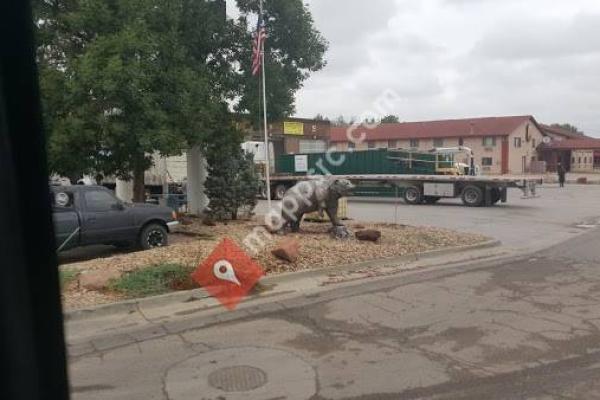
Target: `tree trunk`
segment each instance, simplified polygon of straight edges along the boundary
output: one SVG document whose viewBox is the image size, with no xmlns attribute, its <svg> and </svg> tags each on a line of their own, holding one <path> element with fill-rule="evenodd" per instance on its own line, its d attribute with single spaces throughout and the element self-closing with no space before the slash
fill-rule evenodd
<svg viewBox="0 0 600 400">
<path fill-rule="evenodd" d="M 141 202 L 141 203 L 145 202 L 145 184 L 144 179 L 145 171 L 143 167 L 142 168 L 139 164 L 134 167 L 133 176 L 133 201 L 136 202 Z"/>
</svg>

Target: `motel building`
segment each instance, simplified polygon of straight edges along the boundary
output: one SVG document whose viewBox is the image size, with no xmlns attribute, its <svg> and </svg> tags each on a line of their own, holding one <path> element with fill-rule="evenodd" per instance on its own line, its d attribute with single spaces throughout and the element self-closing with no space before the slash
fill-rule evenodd
<svg viewBox="0 0 600 400">
<path fill-rule="evenodd" d="M 546 139 L 539 150 L 540 156 L 546 163 L 547 172 L 555 172 L 559 162 L 563 165 L 567 172 L 580 173 L 589 173 L 600 172 L 600 139 L 594 138 L 564 130 L 559 128 L 541 125 L 543 132 L 550 140 Z"/>
<path fill-rule="evenodd" d="M 555 168 L 556 162 L 553 157 L 570 157 L 572 151 L 574 156 L 569 159 L 579 167 L 579 149 L 570 149 L 566 151 L 551 148 L 557 143 L 564 142 L 562 146 L 578 140 L 573 134 L 556 131 L 549 132 L 546 126 L 541 125 L 531 116 L 507 116 L 416 122 L 381 124 L 372 129 L 362 126 L 356 127 L 352 133 L 353 138 L 365 137 L 363 141 L 355 143 L 348 138 L 348 127 L 331 127 L 330 145 L 341 151 L 346 151 L 351 148 L 362 150 L 385 148 L 397 148 L 427 151 L 435 148 L 465 146 L 473 150 L 475 161 L 481 168 L 482 174 L 509 174 L 542 173 L 548 168 Z M 591 158 L 590 149 L 585 148 L 587 160 L 591 163 L 594 157 L 600 165 L 600 153 Z M 598 146 L 600 150 L 600 139 L 591 139 Z"/>
</svg>

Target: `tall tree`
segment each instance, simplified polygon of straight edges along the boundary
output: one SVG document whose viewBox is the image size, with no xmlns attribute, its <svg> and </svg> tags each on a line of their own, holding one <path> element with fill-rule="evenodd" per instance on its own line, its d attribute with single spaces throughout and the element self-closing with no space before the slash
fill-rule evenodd
<svg viewBox="0 0 600 400">
<path fill-rule="evenodd" d="M 227 127 L 232 118 L 231 109 L 258 116 L 259 104 L 258 79 L 250 74 L 252 28 L 247 21 L 258 11 L 258 0 L 237 0 L 242 16 L 237 20 L 226 20 L 224 1 L 200 0 L 34 0 L 45 118 L 48 126 L 51 170 L 70 177 L 92 172 L 134 179 L 134 200 L 143 200 L 143 172 L 151 165 L 153 152 L 168 155 L 179 153 L 189 146 L 198 145 L 207 151 L 215 139 L 237 134 Z M 326 43 L 314 26 L 310 13 L 300 0 L 266 0 L 265 17 L 269 33 L 266 50 L 267 90 L 270 118 L 277 118 L 291 114 L 294 107 L 294 95 L 311 72 L 323 68 Z"/>
<path fill-rule="evenodd" d="M 294 113 L 294 96 L 312 72 L 322 69 L 326 65 L 324 54 L 328 46 L 327 42 L 315 27 L 311 13 L 302 0 L 264 0 L 264 19 L 268 36 L 265 45 L 265 62 L 268 118 L 272 120 L 289 116 Z M 238 112 L 247 113 L 253 116 L 260 115 L 261 103 L 259 79 L 251 74 L 251 49 L 249 45 L 252 32 L 256 27 L 249 24 L 259 10 L 259 0 L 237 0 L 241 15 L 236 23 L 240 39 L 239 58 L 242 71 L 240 99 L 235 108 Z"/>
<path fill-rule="evenodd" d="M 566 130 L 573 133 L 580 134 L 585 134 L 581 131 L 575 126 L 568 123 L 564 123 L 558 124 L 560 123 L 555 123 L 550 126 Z"/>
<path fill-rule="evenodd" d="M 43 60 L 42 86 L 47 94 L 47 118 L 49 122 L 51 167 L 55 171 L 72 176 L 78 169 L 80 173 L 96 171 L 134 180 L 134 200 L 144 200 L 144 172 L 151 164 L 154 151 L 166 155 L 178 153 L 190 143 L 200 143 L 216 132 L 215 116 L 227 112 L 226 100 L 233 97 L 235 90 L 226 82 L 233 81 L 233 67 L 230 61 L 222 62 L 227 55 L 223 52 L 226 27 L 224 10 L 218 8 L 218 2 L 182 0 L 177 1 L 159 0 L 87 0 L 78 2 L 68 10 L 60 6 L 51 14 L 44 3 L 39 7 L 41 19 L 40 31 L 47 32 L 51 46 L 40 41 L 41 55 L 48 53 L 47 48 L 58 48 Z"/>
</svg>

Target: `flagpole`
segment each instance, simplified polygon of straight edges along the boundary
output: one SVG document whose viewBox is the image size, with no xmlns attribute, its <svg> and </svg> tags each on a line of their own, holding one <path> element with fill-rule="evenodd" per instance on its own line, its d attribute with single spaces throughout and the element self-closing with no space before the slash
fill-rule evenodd
<svg viewBox="0 0 600 400">
<path fill-rule="evenodd" d="M 265 171 L 266 187 L 268 214 L 271 210 L 271 195 L 270 172 L 270 155 L 268 133 L 267 112 L 266 105 L 267 107 L 266 96 L 265 62 L 264 44 L 261 49 L 261 54 L 262 60 L 261 65 L 262 73 L 263 105 L 264 133 L 265 154 L 266 166 Z M 260 17 L 263 18 L 263 1 L 259 0 Z"/>
</svg>

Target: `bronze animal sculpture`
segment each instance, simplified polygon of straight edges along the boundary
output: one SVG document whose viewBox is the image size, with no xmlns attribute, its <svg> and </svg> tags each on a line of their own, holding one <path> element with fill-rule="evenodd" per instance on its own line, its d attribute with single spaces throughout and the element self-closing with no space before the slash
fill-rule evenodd
<svg viewBox="0 0 600 400">
<path fill-rule="evenodd" d="M 282 228 L 289 227 L 293 233 L 298 231 L 304 214 L 317 211 L 321 214 L 324 210 L 329 218 L 333 226 L 332 231 L 336 237 L 344 236 L 348 236 L 348 233 L 344 226 L 339 220 L 337 214 L 339 199 L 348 195 L 355 186 L 347 179 L 333 179 L 323 178 L 321 179 L 310 180 L 299 182 L 285 192 L 282 202 L 282 211 L 281 215 L 283 220 Z"/>
</svg>

